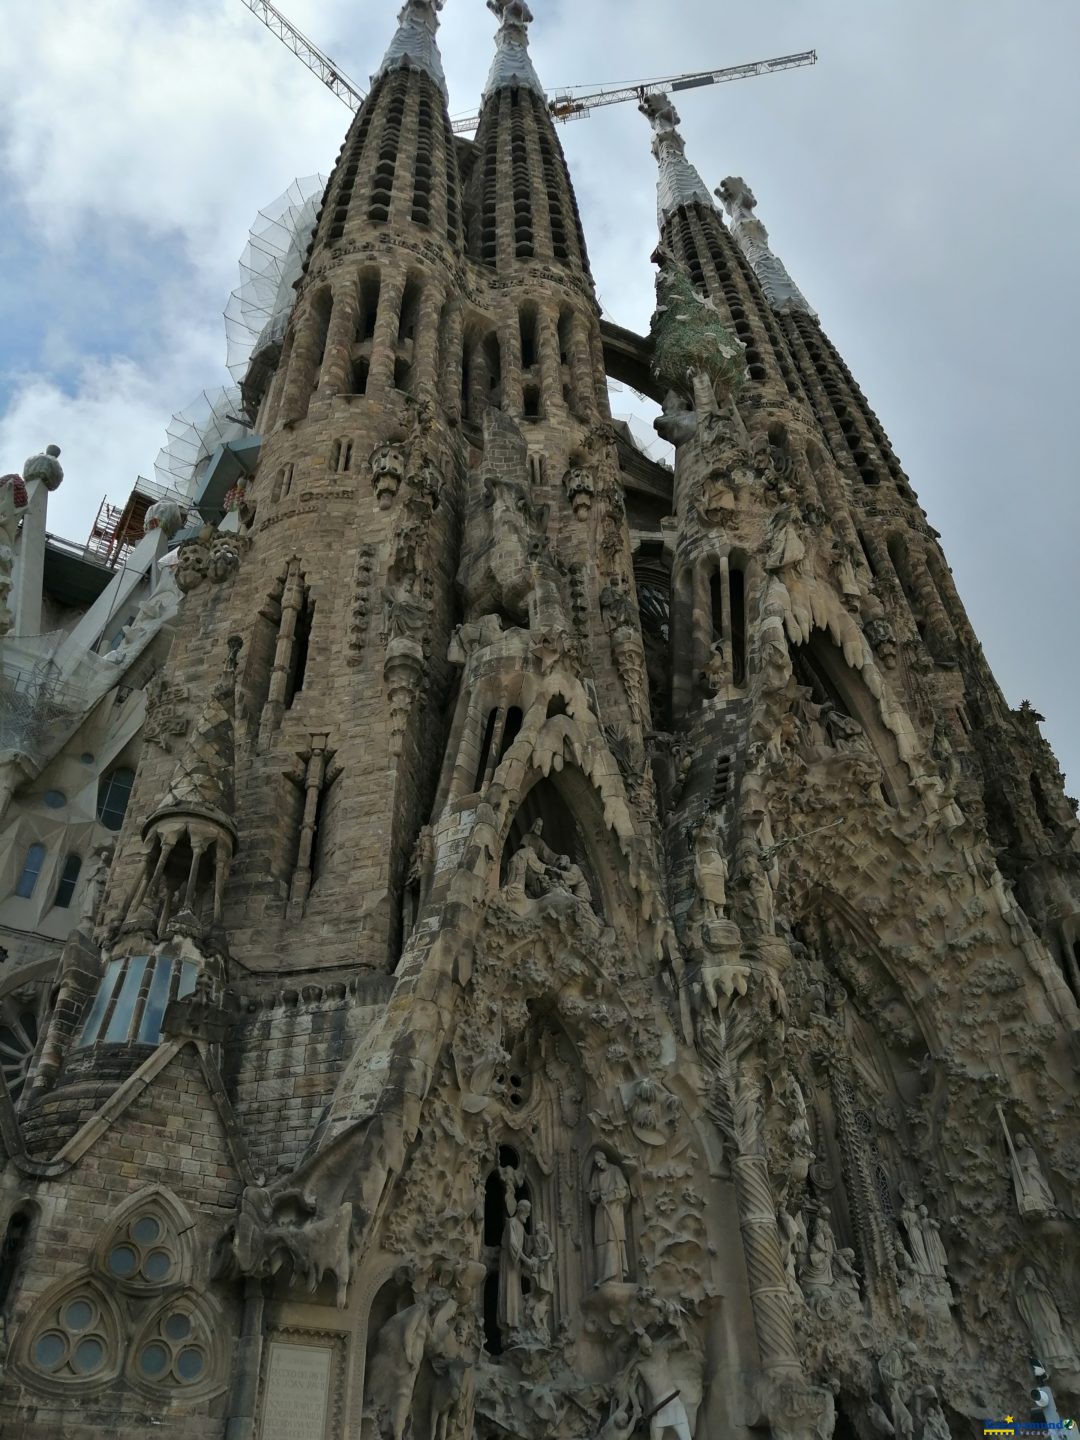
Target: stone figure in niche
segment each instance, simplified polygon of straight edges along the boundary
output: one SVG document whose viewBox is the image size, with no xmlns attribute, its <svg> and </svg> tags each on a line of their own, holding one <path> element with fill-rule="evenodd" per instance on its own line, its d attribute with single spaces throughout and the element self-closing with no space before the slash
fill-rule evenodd
<svg viewBox="0 0 1080 1440">
<path fill-rule="evenodd" d="M 1080 1361 L 1063 1324 L 1058 1307 L 1051 1293 L 1034 1268 L 1028 1265 L 1021 1271 L 1016 1300 L 1018 1310 L 1030 1334 L 1035 1356 L 1050 1373 L 1074 1375 L 1080 1373 Z"/>
<path fill-rule="evenodd" d="M 905 1372 L 905 1359 L 915 1354 L 915 1346 L 910 1342 L 905 1342 L 902 1347 L 897 1346 L 885 1352 L 878 1360 L 878 1370 L 888 1407 L 888 1415 L 896 1440 L 913 1440 L 914 1430 L 914 1420 L 908 1404 L 911 1394 Z"/>
<path fill-rule="evenodd" d="M 836 1250 L 835 1239 L 831 1225 L 829 1208 L 823 1204 L 818 1211 L 801 1276 L 802 1287 L 805 1292 L 826 1289 L 832 1286 L 834 1278 L 833 1263 Z"/>
<path fill-rule="evenodd" d="M 708 698 L 713 698 L 720 693 L 724 685 L 728 669 L 725 644 L 721 639 L 712 643 L 710 649 L 710 657 L 701 673 L 700 682 L 702 693 Z"/>
<path fill-rule="evenodd" d="M 407 574 L 395 585 L 384 589 L 384 631 L 387 642 L 402 639 L 422 644 L 428 620 L 428 607 L 416 594 L 416 582 L 413 574 Z"/>
<path fill-rule="evenodd" d="M 532 1287 L 527 1304 L 530 1312 L 530 1329 L 540 1335 L 547 1334 L 550 1310 L 554 1291 L 554 1264 L 555 1250 L 554 1243 L 542 1222 L 536 1221 L 528 1246 L 529 1254 L 532 1264 Z"/>
<path fill-rule="evenodd" d="M 635 628 L 635 608 L 624 578 L 616 575 L 611 577 L 602 589 L 599 596 L 600 611 L 608 630 L 613 633 L 625 628 Z"/>
<path fill-rule="evenodd" d="M 542 840 L 542 820 L 537 820 L 508 864 L 506 881 L 502 888 L 503 901 L 517 914 L 524 915 L 534 913 L 538 901 L 548 900 L 548 909 L 575 908 L 580 920 L 591 928 L 599 927 L 600 922 L 593 909 L 591 892 L 583 871 L 569 856 L 558 854 Z"/>
<path fill-rule="evenodd" d="M 736 853 L 736 874 L 744 898 L 746 915 L 762 935 L 775 934 L 775 891 L 780 877 L 775 859 L 770 857 L 757 836 L 749 835 L 739 843 Z"/>
<path fill-rule="evenodd" d="M 781 1257 L 789 1290 L 795 1297 L 799 1295 L 798 1277 L 800 1270 L 804 1271 L 809 1249 L 809 1240 L 805 1218 L 801 1210 L 797 1210 L 794 1215 L 782 1208 L 778 1213 L 777 1219 L 781 1245 Z"/>
<path fill-rule="evenodd" d="M 504 1225 L 500 1254 L 497 1316 L 499 1325 L 505 1334 L 512 1335 L 521 1329 L 523 1304 L 523 1276 L 532 1274 L 535 1269 L 535 1262 L 528 1253 L 526 1225 L 531 1211 L 531 1204 L 527 1199 L 515 1203 Z"/>
<path fill-rule="evenodd" d="M 830 701 L 825 701 L 819 708 L 819 716 L 824 729 L 828 744 L 837 751 L 851 753 L 867 753 L 870 748 L 866 735 L 860 723 L 843 712 Z"/>
<path fill-rule="evenodd" d="M 693 1434 L 681 1389 L 675 1378 L 672 1363 L 672 1348 L 676 1342 L 672 1339 L 656 1342 L 646 1332 L 638 1336 L 638 1353 L 634 1370 L 644 1392 L 644 1413 L 649 1416 L 648 1423 L 650 1440 L 668 1440 L 672 1435 L 678 1440 L 693 1440 Z"/>
<path fill-rule="evenodd" d="M 596 1286 L 625 1281 L 630 1276 L 627 1246 L 627 1209 L 630 1198 L 630 1188 L 623 1170 L 602 1152 L 594 1153 L 590 1192 L 590 1202 L 594 1208 L 593 1235 L 596 1264 Z"/>
<path fill-rule="evenodd" d="M 389 1319 L 380 1330 L 368 1370 L 364 1415 L 374 1423 L 379 1440 L 404 1440 L 413 1406 L 414 1391 L 422 1363 L 428 1350 L 444 1345 L 457 1304 L 445 1290 L 435 1287 L 413 1304 Z"/>
<path fill-rule="evenodd" d="M 906 1196 L 901 1213 L 901 1220 L 907 1236 L 909 1251 L 916 1274 L 937 1284 L 947 1284 L 947 1254 L 940 1237 L 940 1227 L 937 1221 L 930 1216 L 926 1205 L 916 1204 L 910 1196 Z"/>
<path fill-rule="evenodd" d="M 405 473 L 405 449 L 400 442 L 381 442 L 372 452 L 370 463 L 372 485 L 378 506 L 383 510 L 390 509 L 403 481 Z"/>
<path fill-rule="evenodd" d="M 710 812 L 697 829 L 694 840 L 694 877 L 706 922 L 726 918 L 728 867 L 723 851 L 724 839 L 722 823 L 718 814 Z"/>
<path fill-rule="evenodd" d="M 1019 1215 L 1025 1219 L 1052 1218 L 1058 1214 L 1054 1195 L 1044 1175 L 1038 1156 L 1024 1133 L 1018 1133 L 1012 1145 L 1010 1157 L 1014 1187 Z"/>
</svg>

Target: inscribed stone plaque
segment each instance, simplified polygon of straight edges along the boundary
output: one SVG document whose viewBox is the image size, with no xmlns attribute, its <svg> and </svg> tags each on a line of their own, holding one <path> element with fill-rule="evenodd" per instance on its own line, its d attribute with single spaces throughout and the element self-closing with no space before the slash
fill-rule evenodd
<svg viewBox="0 0 1080 1440">
<path fill-rule="evenodd" d="M 333 1352 L 328 1347 L 296 1345 L 273 1340 L 270 1345 L 261 1434 L 261 1440 L 324 1440 Z"/>
</svg>

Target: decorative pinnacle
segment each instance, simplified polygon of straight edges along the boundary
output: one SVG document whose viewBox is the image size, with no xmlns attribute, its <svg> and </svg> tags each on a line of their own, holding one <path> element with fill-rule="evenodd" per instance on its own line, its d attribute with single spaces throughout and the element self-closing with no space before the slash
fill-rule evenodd
<svg viewBox="0 0 1080 1440">
<path fill-rule="evenodd" d="M 525 0 L 487 0 L 488 7 L 501 21 L 496 37 L 496 53 L 483 94 L 485 98 L 497 90 L 509 86 L 525 87 L 546 98 L 528 52 L 528 27 L 534 17 Z"/>
<path fill-rule="evenodd" d="M 795 284 L 783 263 L 771 250 L 767 229 L 754 213 L 757 203 L 753 193 L 741 177 L 728 176 L 714 193 L 722 202 L 728 214 L 730 231 L 755 274 L 770 306 L 778 311 L 799 310 L 811 315 L 815 313 Z"/>
<path fill-rule="evenodd" d="M 680 122 L 679 116 L 669 96 L 661 91 L 645 95 L 638 108 L 649 120 L 654 132 L 652 152 L 659 166 L 658 189 L 658 222 L 661 229 L 675 212 L 681 207 L 696 203 L 715 209 L 712 197 L 700 174 L 685 157 L 685 143 L 677 128 Z"/>
<path fill-rule="evenodd" d="M 389 71 L 402 68 L 418 69 L 426 73 L 437 83 L 445 101 L 448 101 L 448 91 L 436 38 L 439 21 L 438 14 L 445 0 L 407 0 L 398 16 L 398 29 L 379 68 L 372 77 L 372 84 Z"/>
</svg>

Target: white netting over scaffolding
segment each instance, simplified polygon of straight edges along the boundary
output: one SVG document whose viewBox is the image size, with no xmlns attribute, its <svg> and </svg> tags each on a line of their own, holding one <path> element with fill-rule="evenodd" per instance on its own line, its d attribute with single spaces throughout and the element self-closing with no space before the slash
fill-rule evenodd
<svg viewBox="0 0 1080 1440">
<path fill-rule="evenodd" d="M 293 287 L 300 276 L 318 209 L 326 186 L 326 177 L 317 175 L 295 180 L 285 193 L 259 213 L 251 229 L 248 243 L 240 259 L 241 284 L 232 294 L 225 311 L 228 371 L 238 384 L 244 380 L 253 358 L 280 345 L 295 298 Z"/>
<path fill-rule="evenodd" d="M 239 386 L 230 386 L 203 393 L 181 411 L 175 413 L 167 428 L 167 442 L 158 455 L 155 465 L 157 483 L 172 492 L 172 498 L 192 498 L 210 457 L 219 446 L 251 435 L 250 426 L 242 420 L 242 402 Z"/>
</svg>

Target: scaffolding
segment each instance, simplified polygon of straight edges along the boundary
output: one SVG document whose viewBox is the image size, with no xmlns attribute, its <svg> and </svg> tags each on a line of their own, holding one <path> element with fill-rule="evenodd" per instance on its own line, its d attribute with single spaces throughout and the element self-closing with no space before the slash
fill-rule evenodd
<svg viewBox="0 0 1080 1440">
<path fill-rule="evenodd" d="M 167 442 L 158 455 L 154 469 L 160 498 L 174 499 L 185 510 L 197 497 L 199 484 L 214 453 L 219 447 L 249 436 L 251 432 L 250 424 L 243 418 L 241 395 L 238 385 L 203 392 L 187 406 L 173 416 L 167 428 Z"/>
<path fill-rule="evenodd" d="M 87 698 L 82 689 L 63 683 L 49 661 L 33 669 L 26 669 L 10 663 L 0 663 L 0 751 L 12 751 L 29 758 L 36 766 L 44 763 L 80 720 L 86 709 Z"/>
<path fill-rule="evenodd" d="M 190 497 L 173 488 L 139 476 L 126 502 L 122 505 L 110 505 L 107 498 L 102 499 L 85 548 L 86 552 L 112 568 L 122 565 L 145 534 L 145 516 L 150 507 L 163 500 L 173 500 L 184 509 L 190 502 Z"/>
<path fill-rule="evenodd" d="M 224 314 L 227 343 L 227 369 L 235 382 L 244 387 L 244 399 L 259 395 L 276 361 L 295 299 L 294 286 L 300 278 L 326 184 L 326 177 L 316 175 L 294 180 L 286 192 L 257 214 L 239 264 L 241 283 L 231 295 Z"/>
</svg>

